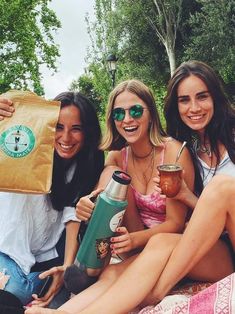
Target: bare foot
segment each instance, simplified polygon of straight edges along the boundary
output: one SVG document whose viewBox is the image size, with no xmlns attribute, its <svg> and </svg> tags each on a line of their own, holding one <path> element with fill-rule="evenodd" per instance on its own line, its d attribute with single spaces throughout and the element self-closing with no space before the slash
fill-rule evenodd
<svg viewBox="0 0 235 314">
<path fill-rule="evenodd" d="M 31 307 L 25 311 L 25 314 L 69 314 L 68 312 L 57 310 L 50 309 L 39 307 L 34 306 L 32 307 Z"/>
</svg>

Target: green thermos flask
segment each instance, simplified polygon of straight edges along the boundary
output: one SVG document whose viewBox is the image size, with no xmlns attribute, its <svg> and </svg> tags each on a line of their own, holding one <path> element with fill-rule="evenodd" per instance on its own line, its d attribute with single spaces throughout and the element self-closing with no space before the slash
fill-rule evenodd
<svg viewBox="0 0 235 314">
<path fill-rule="evenodd" d="M 105 257 L 110 253 L 110 239 L 115 233 L 116 229 L 121 223 L 127 204 L 126 196 L 128 186 L 131 180 L 130 176 L 124 172 L 120 171 L 114 171 L 111 179 L 104 191 L 98 195 L 95 207 L 77 255 L 77 259 L 79 263 L 87 268 L 94 268 L 92 269 L 100 268 L 104 265 Z"/>
</svg>

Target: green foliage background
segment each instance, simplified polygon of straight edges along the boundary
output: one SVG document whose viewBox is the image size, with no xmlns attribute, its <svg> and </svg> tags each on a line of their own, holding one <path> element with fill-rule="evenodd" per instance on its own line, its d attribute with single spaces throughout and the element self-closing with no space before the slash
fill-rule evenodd
<svg viewBox="0 0 235 314">
<path fill-rule="evenodd" d="M 235 95 L 235 0 L 167 0 L 163 2 L 159 0 L 96 0 L 95 4 L 96 21 L 91 23 L 87 17 L 87 22 L 92 44 L 87 56 L 88 65 L 87 72 L 75 81 L 72 85 L 91 96 L 101 117 L 103 117 L 109 93 L 111 89 L 111 79 L 108 72 L 106 58 L 111 53 L 118 57 L 118 66 L 116 74 L 116 83 L 126 79 L 135 78 L 139 79 L 151 87 L 155 95 L 160 115 L 162 116 L 163 100 L 165 95 L 167 83 L 170 77 L 169 60 L 164 46 L 157 35 L 155 27 L 160 25 L 167 26 L 169 15 L 175 13 L 169 8 L 181 6 L 181 12 L 174 50 L 176 67 L 182 62 L 191 59 L 196 59 L 207 62 L 219 73 L 226 84 L 231 95 Z M 156 3 L 163 4 L 165 11 L 168 15 L 157 15 Z M 89 89 L 93 91 L 88 93 L 84 82 L 89 80 Z M 154 21 L 154 25 L 148 23 L 149 18 Z"/>
<path fill-rule="evenodd" d="M 152 89 L 155 96 L 159 112 L 162 118 L 163 103 L 167 83 L 170 77 L 170 58 L 167 48 L 166 41 L 174 49 L 172 56 L 177 67 L 181 62 L 191 59 L 198 59 L 206 62 L 214 68 L 221 76 L 226 84 L 228 92 L 234 97 L 235 91 L 235 0 L 95 0 L 95 20 L 90 22 L 89 15 L 86 16 L 87 26 L 91 41 L 86 60 L 88 65 L 85 73 L 72 82 L 70 88 L 72 90 L 79 90 L 89 97 L 94 103 L 101 121 L 103 121 L 109 94 L 112 88 L 111 78 L 108 71 L 106 59 L 109 54 L 115 54 L 118 58 L 118 66 L 116 74 L 116 83 L 127 79 L 134 78 L 140 79 Z M 54 34 L 61 25 L 54 11 L 49 8 L 50 0 L 0 0 L 0 93 L 12 88 L 18 88 L 31 89 L 40 95 L 44 94 L 40 69 L 43 64 L 53 71 L 56 71 L 56 62 L 59 55 L 59 48 L 54 41 Z"/>
<path fill-rule="evenodd" d="M 50 69 L 55 70 L 57 57 L 59 56 L 59 50 L 54 42 L 53 35 L 56 29 L 58 29 L 61 25 L 54 12 L 47 7 L 50 0 L 0 0 L 0 89 L 1 93 L 11 88 L 21 89 L 19 88 L 30 89 L 41 95 L 44 93 L 41 81 L 40 65 L 44 64 Z"/>
</svg>

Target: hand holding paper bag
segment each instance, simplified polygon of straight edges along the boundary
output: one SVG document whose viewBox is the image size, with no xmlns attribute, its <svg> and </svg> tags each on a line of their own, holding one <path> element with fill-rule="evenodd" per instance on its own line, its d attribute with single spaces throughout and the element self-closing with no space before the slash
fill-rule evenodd
<svg viewBox="0 0 235 314">
<path fill-rule="evenodd" d="M 33 193 L 49 193 L 51 185 L 54 149 L 55 127 L 58 119 L 60 108 L 60 102 L 56 101 L 49 101 L 44 99 L 29 91 L 22 91 L 12 90 L 1 96 L 12 101 L 14 105 L 15 111 L 11 117 L 5 117 L 0 123 L 0 190 L 5 191 Z"/>
</svg>

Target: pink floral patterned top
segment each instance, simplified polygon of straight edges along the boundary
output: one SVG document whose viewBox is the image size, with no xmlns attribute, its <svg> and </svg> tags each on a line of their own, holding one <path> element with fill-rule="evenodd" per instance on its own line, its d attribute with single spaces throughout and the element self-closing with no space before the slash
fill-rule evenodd
<svg viewBox="0 0 235 314">
<path fill-rule="evenodd" d="M 154 192 L 148 195 L 145 195 L 140 193 L 131 185 L 133 192 L 136 204 L 142 221 L 146 227 L 150 228 L 157 224 L 160 224 L 164 222 L 166 217 L 166 198 L 158 193 Z M 127 172 L 128 157 L 129 147 L 126 147 L 122 149 L 123 170 Z M 164 145 L 161 155 L 161 160 L 160 164 L 162 164 L 164 160 L 164 157 L 165 147 Z"/>
</svg>

